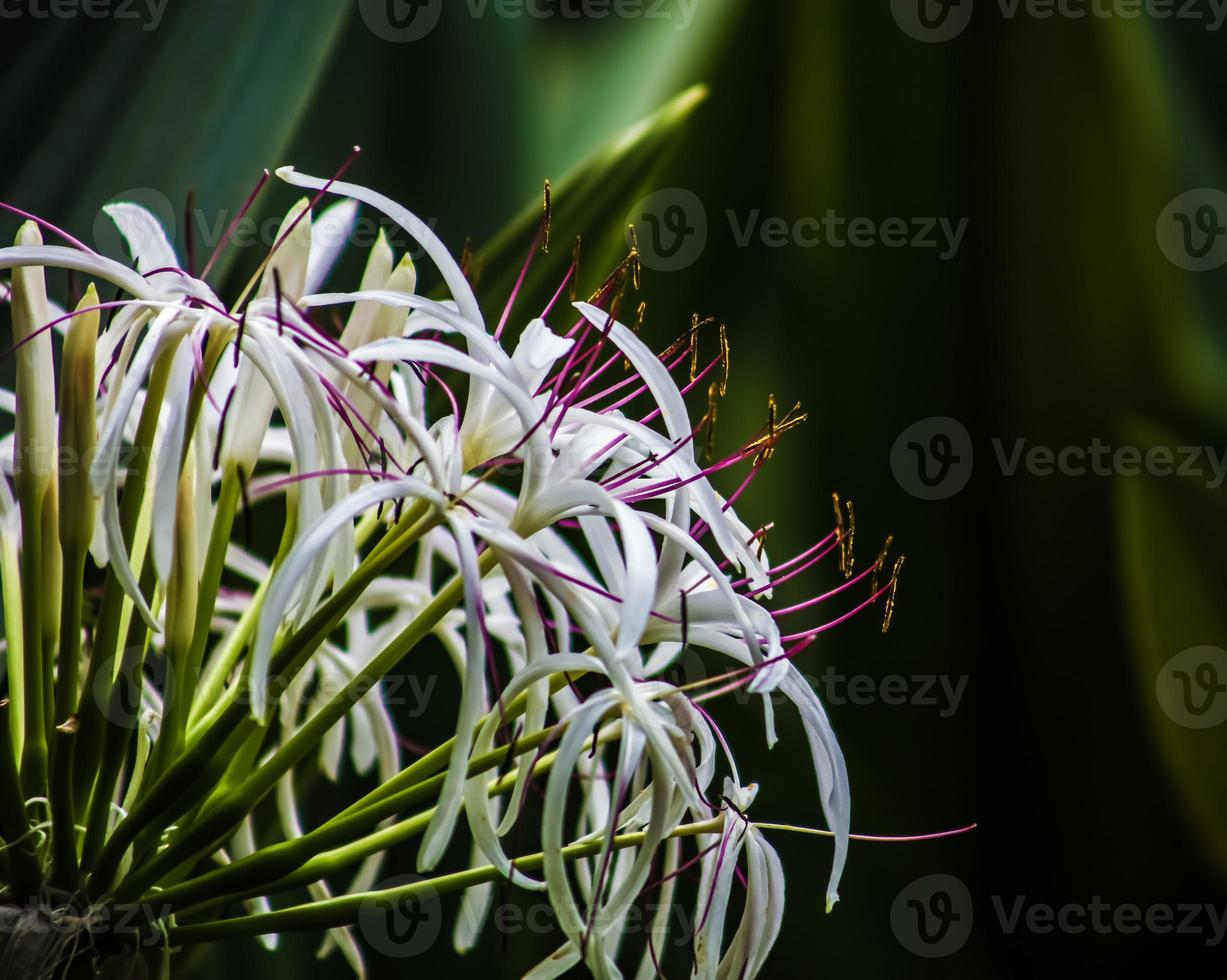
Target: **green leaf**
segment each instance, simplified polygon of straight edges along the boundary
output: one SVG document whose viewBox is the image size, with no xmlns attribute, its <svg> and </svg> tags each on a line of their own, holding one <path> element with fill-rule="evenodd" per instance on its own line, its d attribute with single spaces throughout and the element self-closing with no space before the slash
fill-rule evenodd
<svg viewBox="0 0 1227 980">
<path fill-rule="evenodd" d="M 1200 845 L 1219 875 L 1227 876 L 1227 770 L 1218 762 L 1227 756 L 1227 691 L 1215 691 L 1215 679 L 1227 685 L 1227 653 L 1213 653 L 1227 645 L 1227 607 L 1223 603 L 1221 569 L 1227 549 L 1227 502 L 1220 489 L 1210 490 L 1200 479 L 1141 475 L 1115 480 L 1116 520 L 1139 694 L 1156 747 L 1192 832 L 1189 837 Z M 1189 445 L 1190 441 L 1154 436 L 1140 432 L 1135 445 Z"/>
<path fill-rule="evenodd" d="M 595 152 L 553 187 L 552 247 L 550 253 L 538 255 L 516 308 L 538 313 L 556 290 L 572 260 L 574 243 L 578 235 L 584 240 L 578 296 L 597 286 L 627 253 L 626 221 L 636 201 L 650 189 L 652 177 L 664 164 L 680 130 L 708 93 L 702 85 L 690 88 Z M 543 217 L 542 203 L 540 199 L 530 204 L 477 255 L 480 278 L 476 286 L 483 308 L 493 311 L 502 308 L 510 294 Z"/>
<path fill-rule="evenodd" d="M 82 80 L 65 104 L 73 109 L 38 118 L 39 140 L 27 146 L 6 191 L 23 208 L 55 216 L 89 242 L 100 206 L 125 193 L 140 204 L 164 200 L 172 214 L 158 214 L 181 227 L 185 192 L 194 187 L 197 205 L 211 222 L 238 209 L 266 166 L 276 166 L 307 105 L 341 28 L 352 14 L 352 5 L 328 0 L 299 0 L 291 9 L 277 0 L 220 0 L 204 18 L 192 5 L 171 5 L 155 31 L 127 21 L 79 46 L 72 34 L 19 64 L 6 80 L 7 91 L 38 90 L 66 61 L 83 60 L 91 67 L 74 75 Z"/>
</svg>

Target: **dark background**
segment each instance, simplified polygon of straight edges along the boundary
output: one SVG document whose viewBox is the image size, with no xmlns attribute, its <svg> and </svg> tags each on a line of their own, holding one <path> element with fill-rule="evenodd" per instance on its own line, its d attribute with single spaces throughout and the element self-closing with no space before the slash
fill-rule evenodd
<svg viewBox="0 0 1227 980">
<path fill-rule="evenodd" d="M 1004 474 L 992 440 L 1036 446 L 1227 446 L 1227 357 L 1222 268 L 1193 272 L 1168 259 L 1157 237 L 1168 202 L 1191 189 L 1227 187 L 1223 153 L 1224 30 L 1207 4 L 1200 19 L 1126 15 L 1129 4 L 1067 5 L 1066 15 L 978 0 L 966 30 L 946 42 L 924 43 L 901 29 L 908 5 L 880 0 L 701 0 L 688 27 L 650 17 L 509 17 L 447 0 L 433 32 L 408 44 L 382 38 L 352 1 L 171 3 L 162 21 L 21 16 L 0 21 L 0 198 L 94 240 L 97 208 L 116 197 L 168 204 L 176 221 L 189 187 L 207 223 L 238 208 L 265 165 L 331 173 L 356 143 L 365 151 L 350 175 L 433 219 L 450 247 L 484 246 L 554 178 L 559 222 L 552 262 L 566 264 L 571 237 L 582 228 L 588 289 L 616 261 L 638 201 L 660 189 L 689 190 L 707 218 L 707 236 L 685 242 L 694 259 L 677 271 L 644 270 L 649 335 L 665 347 L 698 311 L 728 323 L 735 367 L 719 438 L 726 451 L 764 421 L 768 394 L 809 411 L 739 507 L 750 522 L 775 521 L 772 550 L 786 557 L 831 529 L 831 490 L 855 501 L 863 562 L 889 532 L 908 555 L 894 628 L 883 638 L 875 611 L 826 636 L 802 658 L 806 673 L 887 677 L 968 679 L 956 711 L 921 703 L 830 703 L 852 775 L 855 831 L 910 835 L 979 823 L 971 834 L 930 843 L 855 843 L 835 913 L 821 911 L 830 847 L 821 839 L 774 835 L 790 873 L 788 913 L 771 976 L 1035 976 L 1053 966 L 1081 962 L 1114 976 L 1224 977 L 1227 950 L 1196 934 L 1006 930 L 995 909 L 1017 903 L 1227 906 L 1227 724 L 1198 731 L 1173 721 L 1155 695 L 1171 657 L 1193 646 L 1227 646 L 1224 490 L 1197 476 Z M 743 222 L 756 209 L 773 218 L 968 219 L 960 249 L 946 260 L 937 248 L 738 245 L 726 212 Z M 906 428 L 937 416 L 958 420 L 975 455 L 966 488 L 941 501 L 918 499 L 892 469 L 892 448 Z M 762 784 L 757 818 L 821 822 L 796 724 L 782 723 L 782 744 L 767 754 L 753 715 L 737 734 L 744 767 Z M 914 956 L 891 903 L 930 874 L 955 875 L 971 899 L 950 892 L 971 938 L 949 956 Z M 444 938 L 414 960 L 368 957 L 372 977 L 445 969 L 454 975 L 517 976 L 553 947 L 548 937 L 497 935 L 459 962 Z M 567 192 L 563 177 L 624 129 L 697 82 L 709 94 L 667 138 Z M 312 941 L 294 938 L 278 958 L 242 942 L 199 959 L 200 976 L 344 976 L 339 957 L 314 965 Z M 496 303 L 509 268 L 489 263 L 481 288 Z M 261 250 L 235 249 L 226 275 L 240 281 Z M 263 198 L 261 216 L 276 216 L 295 196 L 281 188 Z M 809 594 L 837 584 L 836 569 L 824 564 L 804 585 Z M 391 872 L 412 872 L 412 853 L 394 855 Z"/>
</svg>

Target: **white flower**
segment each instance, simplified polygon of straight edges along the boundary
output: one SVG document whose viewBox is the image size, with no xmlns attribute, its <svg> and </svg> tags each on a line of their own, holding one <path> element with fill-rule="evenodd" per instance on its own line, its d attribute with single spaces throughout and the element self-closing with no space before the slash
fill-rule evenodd
<svg viewBox="0 0 1227 980">
<path fill-rule="evenodd" d="M 188 858 L 216 852 L 225 867 L 166 885 L 171 904 L 203 897 L 231 881 L 259 925 L 283 921 L 266 901 L 285 871 L 260 879 L 271 859 L 251 835 L 250 812 L 274 791 L 284 839 L 305 850 L 293 873 L 307 874 L 306 848 L 324 842 L 310 886 L 320 909 L 334 907 L 335 866 L 363 865 L 351 888 L 370 889 L 387 835 L 421 835 L 417 869 L 428 873 L 441 864 L 464 817 L 477 861 L 516 885 L 548 894 L 564 944 L 532 974 L 553 977 L 581 963 L 598 976 L 618 976 L 627 913 L 664 862 L 675 870 L 690 826 L 719 828 L 702 864 L 695 949 L 699 975 L 740 978 L 760 971 L 779 932 L 784 896 L 782 865 L 745 813 L 755 792 L 743 789 L 727 742 L 700 702 L 739 690 L 761 702 L 768 744 L 776 743 L 773 696 L 798 710 L 812 755 L 821 806 L 836 841 L 827 904 L 835 902 L 849 837 L 850 801 L 843 756 L 821 703 L 791 662 L 828 624 L 785 634 L 778 622 L 871 579 L 869 603 L 895 597 L 883 560 L 820 599 L 771 612 L 771 589 L 837 550 L 848 560 L 852 533 L 841 528 L 793 560 L 776 566 L 731 506 L 791 422 L 772 418 L 757 438 L 714 464 L 696 458 L 695 436 L 715 420 L 692 423 L 684 397 L 712 372 L 727 372 L 727 345 L 701 369 L 698 329 L 661 357 L 599 303 L 576 303 L 567 331 L 533 317 L 509 346 L 488 332 L 469 280 L 430 228 L 401 206 L 365 187 L 279 170 L 286 183 L 342 199 L 316 216 L 307 198 L 289 212 L 250 296 L 231 307 L 181 265 L 154 218 L 132 204 L 107 209 L 133 252 L 135 271 L 76 246 L 42 246 L 30 235 L 0 254 L 0 269 L 71 268 L 121 288 L 96 351 L 98 448 L 87 475 L 101 512 L 93 556 L 112 584 L 110 616 L 137 616 L 154 653 L 193 677 L 144 729 L 140 765 L 109 777 L 126 782 L 131 813 L 87 842 L 83 858 L 95 891 L 138 897 Z M 414 790 L 379 683 L 429 635 L 447 651 L 461 686 L 451 742 L 428 755 L 433 805 L 378 832 L 389 799 Z M 358 289 L 322 291 L 362 204 L 412 237 L 439 271 L 450 297 L 438 301 L 417 293 L 418 269 L 379 236 Z M 345 759 L 380 788 L 317 829 L 303 827 L 294 776 L 310 757 L 336 783 Z M 521 870 L 507 842 L 523 817 L 531 783 L 545 778 L 541 872 Z M 278 554 L 253 554 L 232 537 L 244 509 L 286 515 Z M 702 650 L 713 677 L 682 687 L 663 678 L 681 656 Z M 476 942 L 491 892 L 474 890 L 455 938 L 462 949 Z M 218 788 L 203 785 L 195 767 L 231 753 L 243 763 Z M 737 935 L 721 950 L 741 859 L 748 885 Z M 735 494 L 721 497 L 711 478 L 736 466 L 749 471 Z M 198 822 L 170 825 L 186 808 L 171 788 L 198 795 Z M 17 536 L 6 484 L 0 496 L 3 544 Z M 358 964 L 353 937 L 337 926 L 328 939 Z M 57 316 L 50 305 L 27 315 L 29 331 Z M 503 752 L 508 771 L 492 784 L 488 760 Z M 348 316 L 337 337 L 323 326 L 336 312 Z M 672 896 L 678 884 L 667 871 L 661 893 Z"/>
</svg>

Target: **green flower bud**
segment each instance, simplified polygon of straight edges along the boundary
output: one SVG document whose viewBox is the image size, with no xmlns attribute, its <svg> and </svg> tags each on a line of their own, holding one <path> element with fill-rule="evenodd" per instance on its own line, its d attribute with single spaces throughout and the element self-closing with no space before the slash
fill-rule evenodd
<svg viewBox="0 0 1227 980">
<path fill-rule="evenodd" d="M 69 322 L 63 350 L 60 392 L 60 440 L 62 465 L 59 480 L 61 507 L 60 540 L 65 551 L 75 555 L 84 553 L 92 537 L 97 505 L 88 485 L 88 470 L 96 445 L 95 405 L 97 386 L 95 355 L 100 316 L 96 308 L 100 299 L 91 282 L 78 307 L 78 314 Z"/>
</svg>

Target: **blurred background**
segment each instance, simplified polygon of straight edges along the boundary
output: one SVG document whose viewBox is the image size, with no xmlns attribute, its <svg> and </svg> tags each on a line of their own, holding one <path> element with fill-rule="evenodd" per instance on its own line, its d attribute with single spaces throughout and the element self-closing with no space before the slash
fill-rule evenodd
<svg viewBox="0 0 1227 980">
<path fill-rule="evenodd" d="M 203 260 L 267 166 L 330 174 L 361 144 L 350 179 L 378 188 L 430 221 L 457 254 L 471 240 L 482 297 L 500 309 L 538 220 L 543 179 L 554 182 L 554 247 L 532 278 L 537 293 L 552 293 L 582 232 L 581 292 L 591 291 L 627 250 L 626 224 L 639 229 L 647 335 L 662 350 L 699 314 L 728 324 L 733 370 L 716 449 L 730 452 L 765 422 L 769 395 L 808 412 L 738 506 L 749 522 L 773 521 L 772 551 L 785 558 L 831 530 L 833 490 L 856 504 L 860 561 L 870 562 L 888 533 L 908 556 L 892 631 L 883 637 L 876 609 L 823 637 L 799 662 L 826 700 L 849 761 L 855 831 L 889 836 L 979 825 L 963 836 L 923 843 L 854 843 L 836 911 L 821 909 L 831 847 L 821 838 L 777 835 L 791 896 L 770 976 L 1032 976 L 1053 965 L 1083 961 L 1113 976 L 1223 977 L 1227 971 L 1227 573 L 1227 345 L 1224 3 L 1150 0 L 551 0 L 211 0 L 6 0 L 0 7 L 0 88 L 4 103 L 0 199 L 50 219 L 103 250 L 112 247 L 97 209 L 117 197 L 151 206 Z M 369 952 L 370 975 L 518 976 L 554 946 L 539 929 L 494 927 L 476 953 L 455 961 L 444 920 L 439 940 L 407 956 Z M 780 746 L 765 752 L 756 712 L 728 724 L 761 791 L 757 818 L 821 823 L 798 726 L 784 721 Z M 345 976 L 339 957 L 315 964 L 316 937 L 288 937 L 276 957 L 247 942 L 208 952 L 194 963 L 201 977 Z M 264 249 L 232 247 L 213 278 L 245 278 Z M 253 243 L 294 198 L 278 187 L 261 197 Z M 824 564 L 804 584 L 811 595 L 841 580 Z M 389 873 L 413 871 L 412 853 L 395 855 Z M 667 974 L 685 976 L 684 948 Z"/>
</svg>

